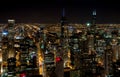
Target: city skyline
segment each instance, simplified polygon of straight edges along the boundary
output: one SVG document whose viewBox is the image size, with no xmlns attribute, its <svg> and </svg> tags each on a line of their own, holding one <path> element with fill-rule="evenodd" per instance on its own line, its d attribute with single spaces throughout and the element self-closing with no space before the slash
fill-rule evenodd
<svg viewBox="0 0 120 77">
<path fill-rule="evenodd" d="M 117 2 L 110 3 L 110 1 L 98 0 L 97 1 L 93 0 L 58 0 L 48 1 L 44 0 L 43 2 L 31 2 L 33 1 L 25 2 L 21 1 L 17 0 L 19 1 L 5 1 L 9 3 L 9 4 L 4 5 L 0 5 L 1 12 L 0 13 L 0 23 L 7 23 L 7 20 L 10 19 L 14 19 L 19 23 L 59 23 L 62 13 L 62 8 L 65 8 L 65 14 L 67 19 L 69 23 L 84 23 L 90 21 L 91 19 L 92 10 L 95 9 L 96 9 L 97 13 L 97 23 L 120 23 L 119 17 L 120 19 L 120 14 L 119 7 Z"/>
</svg>

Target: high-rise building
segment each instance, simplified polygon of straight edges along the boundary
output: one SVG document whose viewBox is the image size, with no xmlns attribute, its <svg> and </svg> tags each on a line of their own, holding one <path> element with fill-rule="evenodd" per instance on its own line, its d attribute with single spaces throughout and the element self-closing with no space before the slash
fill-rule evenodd
<svg viewBox="0 0 120 77">
<path fill-rule="evenodd" d="M 57 54 L 55 55 L 60 54 L 59 57 L 60 57 L 63 59 L 58 63 L 56 63 L 56 73 L 57 77 L 64 77 L 64 56 L 63 58 L 64 53 L 64 40 L 65 42 L 64 37 L 65 37 L 64 34 L 64 27 L 66 23 L 65 10 L 63 7 L 62 16 L 60 21 L 61 33 L 60 39 L 60 43 L 61 47 L 60 45 L 60 51 L 57 53 L 55 53 Z M 58 56 L 55 56 L 57 57 L 58 57 Z"/>
<path fill-rule="evenodd" d="M 15 20 L 11 19 L 9 19 L 8 22 L 7 31 L 8 29 L 8 34 L 9 46 L 8 45 L 9 49 L 9 51 L 8 55 L 9 53 L 8 58 L 15 57 L 15 56 L 14 43 L 13 45 L 14 41 L 14 37 L 15 33 L 14 29 L 15 25 Z"/>
</svg>

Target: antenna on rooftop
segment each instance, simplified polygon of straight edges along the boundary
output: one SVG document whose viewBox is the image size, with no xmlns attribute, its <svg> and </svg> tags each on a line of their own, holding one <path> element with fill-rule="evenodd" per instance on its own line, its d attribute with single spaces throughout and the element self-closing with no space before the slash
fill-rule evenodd
<svg viewBox="0 0 120 77">
<path fill-rule="evenodd" d="M 92 15 L 95 16 L 96 16 L 96 9 L 94 9 Z"/>
<path fill-rule="evenodd" d="M 62 17 L 65 17 L 65 8 L 63 8 L 62 11 Z"/>
</svg>

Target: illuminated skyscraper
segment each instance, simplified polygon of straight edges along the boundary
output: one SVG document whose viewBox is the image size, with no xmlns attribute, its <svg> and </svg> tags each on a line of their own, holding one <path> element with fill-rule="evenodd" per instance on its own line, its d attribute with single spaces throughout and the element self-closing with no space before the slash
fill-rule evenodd
<svg viewBox="0 0 120 77">
<path fill-rule="evenodd" d="M 7 31 L 8 29 L 8 34 L 9 46 L 8 45 L 9 49 L 9 51 L 8 55 L 9 53 L 8 58 L 13 57 L 15 57 L 15 51 L 13 47 L 14 47 L 14 43 L 13 45 L 14 41 L 14 37 L 15 31 L 14 30 L 15 24 L 15 20 L 11 19 L 9 19 L 8 22 Z"/>
<path fill-rule="evenodd" d="M 64 27 L 66 23 L 65 13 L 65 9 L 63 8 L 61 20 L 60 22 L 61 26 L 61 32 L 60 41 L 61 45 L 60 43 L 61 47 L 60 50 L 58 54 L 60 54 L 60 56 L 62 59 L 63 60 L 58 63 L 56 63 L 56 69 L 57 77 L 64 77 L 64 60 L 63 56 L 64 52 L 64 40 L 65 42 L 64 37 Z"/>
</svg>

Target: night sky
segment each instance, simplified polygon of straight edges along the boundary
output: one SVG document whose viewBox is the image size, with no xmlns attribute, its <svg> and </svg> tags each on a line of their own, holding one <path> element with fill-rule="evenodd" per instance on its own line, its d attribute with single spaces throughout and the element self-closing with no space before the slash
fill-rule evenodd
<svg viewBox="0 0 120 77">
<path fill-rule="evenodd" d="M 37 1 L 33 0 L 29 1 L 23 0 L 15 0 L 17 1 L 9 0 L 10 1 L 5 0 L 0 2 L 0 23 L 7 23 L 7 20 L 10 19 L 15 19 L 16 21 L 16 23 L 59 23 L 62 13 L 62 8 L 65 8 L 65 14 L 67 19 L 69 23 L 85 23 L 90 21 L 91 19 L 92 10 L 96 9 L 97 13 L 97 23 L 120 23 L 120 9 L 119 2 L 118 2 L 115 0 L 110 1 L 104 0 L 41 0 Z"/>
</svg>

